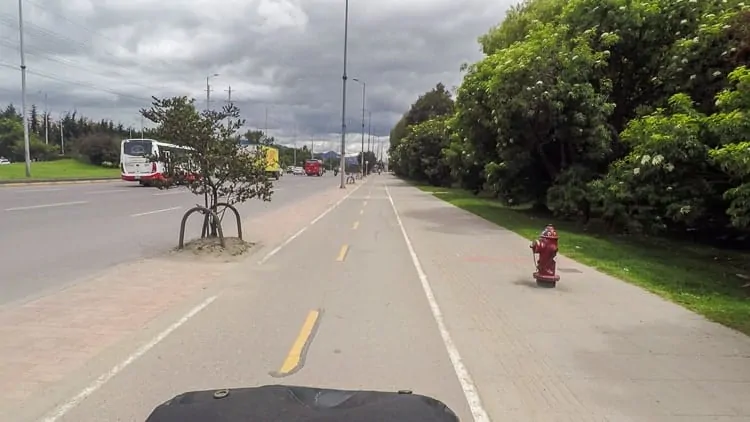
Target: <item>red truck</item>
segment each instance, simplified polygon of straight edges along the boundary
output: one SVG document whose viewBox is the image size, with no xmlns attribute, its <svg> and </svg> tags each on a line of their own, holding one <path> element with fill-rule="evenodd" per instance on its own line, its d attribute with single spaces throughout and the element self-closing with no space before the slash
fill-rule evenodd
<svg viewBox="0 0 750 422">
<path fill-rule="evenodd" d="M 319 177 L 323 175 L 324 171 L 324 165 L 322 160 L 315 159 L 305 160 L 304 167 L 304 171 L 307 176 L 317 176 Z"/>
</svg>

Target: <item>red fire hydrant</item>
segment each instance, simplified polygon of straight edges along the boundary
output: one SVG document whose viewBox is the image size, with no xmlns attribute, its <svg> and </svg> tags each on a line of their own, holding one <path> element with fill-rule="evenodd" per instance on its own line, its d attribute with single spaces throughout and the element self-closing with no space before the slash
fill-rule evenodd
<svg viewBox="0 0 750 422">
<path fill-rule="evenodd" d="M 554 227 L 548 224 L 542 232 L 538 239 L 533 241 L 530 246 L 533 254 L 539 254 L 539 258 L 536 261 L 536 272 L 533 273 L 533 276 L 539 286 L 544 287 L 555 287 L 560 278 L 556 273 L 556 263 L 555 258 L 558 251 L 558 235 Z"/>
</svg>

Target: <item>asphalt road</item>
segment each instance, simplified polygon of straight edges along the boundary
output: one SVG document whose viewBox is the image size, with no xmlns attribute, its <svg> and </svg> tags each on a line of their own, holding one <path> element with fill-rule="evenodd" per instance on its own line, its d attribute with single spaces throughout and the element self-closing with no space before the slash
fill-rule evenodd
<svg viewBox="0 0 750 422">
<path fill-rule="evenodd" d="M 538 289 L 530 279 L 528 241 L 452 206 L 388 176 L 373 176 L 318 218 L 303 224 L 305 228 L 275 248 L 268 247 L 237 266 L 220 280 L 161 312 L 159 316 L 126 335 L 72 372 L 21 401 L 12 402 L 14 384 L 0 389 L 0 397 L 7 397 L 5 410 L 20 422 L 36 420 L 55 422 L 143 421 L 154 407 L 177 394 L 191 390 L 283 383 L 349 389 L 408 390 L 442 399 L 465 421 L 750 421 L 750 339 L 709 322 L 673 304 L 561 256 L 558 261 L 564 277 L 556 289 Z M 44 370 L 34 372 L 41 382 L 51 382 L 61 366 L 14 357 L 18 375 L 35 364 Z M 44 334 L 32 316 L 14 318 L 11 312 L 4 321 L 18 323 Z M 143 311 L 164 305 L 153 296 L 138 303 Z M 46 346 L 38 342 L 24 345 L 37 355 Z M 94 337 L 90 331 L 80 330 L 80 337 Z"/>
<path fill-rule="evenodd" d="M 117 181 L 109 183 L 0 187 L 0 301 L 0 305 L 49 293 L 70 283 L 119 263 L 160 254 L 177 245 L 180 217 L 188 208 L 203 201 L 183 188 L 163 191 L 126 182 Z M 335 177 L 314 178 L 286 175 L 275 183 L 275 191 L 271 202 L 250 201 L 238 207 L 243 217 L 250 217 L 300 201 L 337 182 Z M 200 233 L 200 218 L 193 218 L 187 230 L 187 239 Z M 236 233 L 236 226 L 232 218 L 225 218 L 226 233 Z"/>
</svg>

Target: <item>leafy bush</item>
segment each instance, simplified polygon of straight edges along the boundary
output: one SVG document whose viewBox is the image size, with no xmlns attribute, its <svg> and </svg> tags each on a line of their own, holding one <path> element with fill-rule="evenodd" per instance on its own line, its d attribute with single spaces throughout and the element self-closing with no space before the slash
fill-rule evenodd
<svg viewBox="0 0 750 422">
<path fill-rule="evenodd" d="M 119 144 L 113 135 L 105 133 L 92 133 L 81 138 L 75 142 L 75 149 L 79 154 L 92 164 L 97 165 L 103 165 L 104 162 L 114 163 L 119 161 Z"/>
</svg>

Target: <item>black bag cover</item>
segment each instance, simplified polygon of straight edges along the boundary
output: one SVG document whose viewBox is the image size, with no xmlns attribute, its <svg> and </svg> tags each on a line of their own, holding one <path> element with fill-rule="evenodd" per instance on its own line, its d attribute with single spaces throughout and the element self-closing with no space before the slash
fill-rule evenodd
<svg viewBox="0 0 750 422">
<path fill-rule="evenodd" d="M 455 413 L 442 402 L 432 398 L 405 391 L 396 392 L 352 391 L 281 385 L 268 385 L 259 387 L 191 392 L 183 393 L 160 405 L 151 413 L 146 422 L 326 422 L 460 422 Z"/>
</svg>

